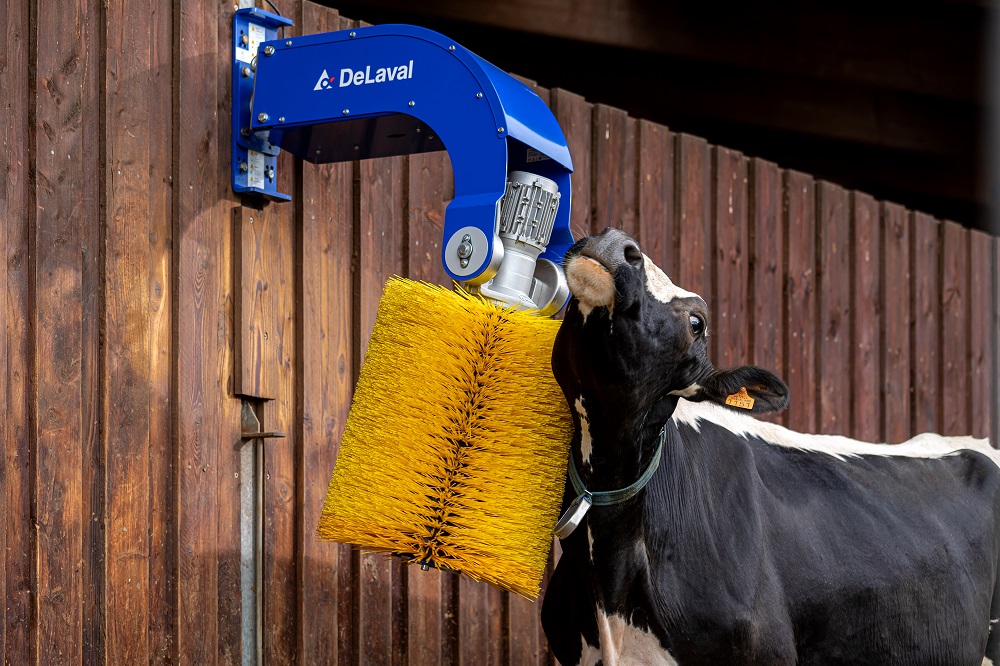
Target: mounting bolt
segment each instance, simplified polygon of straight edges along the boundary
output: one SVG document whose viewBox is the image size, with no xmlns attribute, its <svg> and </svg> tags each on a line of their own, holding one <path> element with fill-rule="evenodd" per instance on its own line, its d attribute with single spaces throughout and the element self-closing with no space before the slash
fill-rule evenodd
<svg viewBox="0 0 1000 666">
<path fill-rule="evenodd" d="M 477 92 L 476 97 L 480 99 L 483 97 L 483 93 L 481 92 Z"/>
<path fill-rule="evenodd" d="M 249 43 L 249 39 L 247 35 L 242 33 L 241 38 L 241 43 L 245 45 Z"/>
<path fill-rule="evenodd" d="M 505 130 L 504 127 L 499 127 L 497 130 L 498 133 L 504 133 Z"/>
<path fill-rule="evenodd" d="M 285 121 L 285 117 L 281 116 L 283 117 L 279 117 L 278 120 L 279 123 L 284 123 Z"/>
<path fill-rule="evenodd" d="M 239 169 L 241 173 L 244 173 L 248 171 L 248 164 L 245 162 L 240 162 Z"/>
<path fill-rule="evenodd" d="M 455 50 L 455 46 L 453 45 L 449 45 L 448 49 L 449 51 L 453 51 Z"/>
<path fill-rule="evenodd" d="M 265 171 L 265 174 L 269 180 L 274 178 L 274 169 L 272 166 L 268 166 Z"/>
<path fill-rule="evenodd" d="M 293 41 L 289 40 L 285 42 L 285 45 L 289 47 L 292 46 L 292 42 Z"/>
<path fill-rule="evenodd" d="M 342 113 L 344 114 L 342 115 L 348 115 L 349 113 L 349 109 L 344 108 Z"/>
<path fill-rule="evenodd" d="M 241 70 L 241 74 L 243 78 L 247 78 L 251 75 L 251 71 L 249 67 L 247 66 L 243 66 Z"/>
<path fill-rule="evenodd" d="M 355 31 L 351 31 L 349 34 L 350 38 L 354 38 L 356 37 L 356 33 Z"/>
<path fill-rule="evenodd" d="M 460 264 L 463 269 L 469 265 L 469 258 L 472 254 L 474 249 L 471 243 L 471 236 L 468 234 L 464 234 L 461 244 L 457 247 L 457 255 L 460 260 Z"/>
<path fill-rule="evenodd" d="M 262 112 L 257 115 L 258 122 L 263 123 L 267 122 L 269 118 L 268 114 L 264 112 Z"/>
<path fill-rule="evenodd" d="M 263 50 L 265 55 L 270 56 L 274 54 L 275 50 L 273 46 L 271 45 L 267 45 Z"/>
<path fill-rule="evenodd" d="M 410 107 L 414 107 L 415 106 L 415 102 L 412 100 L 408 102 L 408 106 Z"/>
<path fill-rule="evenodd" d="M 242 127 L 240 131 L 241 136 L 245 137 L 246 138 L 250 136 L 250 131 L 248 127 Z"/>
</svg>

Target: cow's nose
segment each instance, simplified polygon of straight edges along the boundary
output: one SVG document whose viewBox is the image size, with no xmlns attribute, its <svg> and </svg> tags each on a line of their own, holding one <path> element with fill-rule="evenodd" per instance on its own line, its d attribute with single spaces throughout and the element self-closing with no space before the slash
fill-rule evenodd
<svg viewBox="0 0 1000 666">
<path fill-rule="evenodd" d="M 584 253 L 589 254 L 611 269 L 625 263 L 639 270 L 643 265 L 643 255 L 637 243 L 630 237 L 622 231 L 611 228 L 607 228 L 592 239 Z"/>
</svg>

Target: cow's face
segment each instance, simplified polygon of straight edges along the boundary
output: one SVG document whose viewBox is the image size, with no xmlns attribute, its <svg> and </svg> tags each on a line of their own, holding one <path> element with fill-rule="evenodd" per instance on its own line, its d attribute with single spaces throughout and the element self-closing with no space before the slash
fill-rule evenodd
<svg viewBox="0 0 1000 666">
<path fill-rule="evenodd" d="M 700 296 L 676 286 L 665 273 L 644 255 L 636 242 L 620 230 L 608 229 L 601 233 L 578 241 L 567 253 L 564 262 L 567 280 L 573 295 L 556 341 L 553 357 L 553 370 L 568 399 L 585 392 L 607 403 L 625 403 L 631 412 L 643 412 L 669 394 L 724 403 L 727 397 L 744 389 L 754 400 L 754 413 L 782 408 L 787 401 L 787 387 L 769 371 L 749 366 L 716 372 L 707 354 L 710 326 L 707 303 Z"/>
</svg>

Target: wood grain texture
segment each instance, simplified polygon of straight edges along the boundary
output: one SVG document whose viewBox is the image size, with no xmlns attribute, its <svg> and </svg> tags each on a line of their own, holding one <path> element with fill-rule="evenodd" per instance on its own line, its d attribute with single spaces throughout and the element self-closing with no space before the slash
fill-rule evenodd
<svg viewBox="0 0 1000 666">
<path fill-rule="evenodd" d="M 784 206 L 786 242 L 786 269 L 787 327 L 785 333 L 786 382 L 789 386 L 790 396 L 785 425 L 801 432 L 815 432 L 818 424 L 816 404 L 818 380 L 816 373 L 817 343 L 817 294 L 815 184 L 811 177 L 800 172 L 786 171 L 784 175 Z"/>
<path fill-rule="evenodd" d="M 784 379 L 786 373 L 784 353 L 785 309 L 784 267 L 785 245 L 784 216 L 782 212 L 781 174 L 776 164 L 755 158 L 750 161 L 749 241 L 750 251 L 749 270 L 750 274 L 748 299 L 750 354 L 745 362 L 768 368 Z M 765 416 L 768 421 L 780 422 L 783 417 L 780 413 Z"/>
<path fill-rule="evenodd" d="M 711 171 L 712 165 L 709 145 L 705 140 L 688 134 L 678 134 L 676 138 L 675 159 L 677 236 L 675 255 L 678 259 L 677 275 L 674 281 L 680 287 L 703 296 L 711 309 L 709 331 L 714 328 L 716 307 L 711 303 L 712 285 L 712 269 L 714 254 L 711 246 L 712 234 L 711 210 L 712 206 Z"/>
<path fill-rule="evenodd" d="M 850 390 L 844 390 L 851 385 L 850 366 L 851 360 L 850 337 L 851 308 L 850 295 L 850 259 L 849 193 L 841 187 L 821 180 L 817 185 L 817 260 L 819 287 L 818 370 L 820 386 L 818 404 L 819 415 L 818 430 L 826 434 L 850 434 Z"/>
<path fill-rule="evenodd" d="M 0 599 L 0 660 L 7 664 L 36 662 L 37 633 L 32 626 L 37 555 L 35 527 L 32 518 L 35 476 L 34 445 L 36 434 L 34 426 L 34 300 L 36 275 L 34 253 L 37 209 L 35 205 L 35 128 L 30 115 L 34 108 L 35 92 L 30 71 L 35 55 L 29 48 L 29 33 L 33 21 L 30 5 L 20 0 L 0 0 L 0 33 L 6 37 L 4 58 L 0 59 L 0 78 L 3 82 L 5 114 L 0 115 L 0 235 L 0 359 L 0 407 L 6 424 L 0 437 L 5 462 L 0 470 Z"/>
<path fill-rule="evenodd" d="M 270 400 L 275 398 L 279 389 L 278 370 L 280 341 L 274 329 L 279 316 L 276 310 L 279 293 L 277 257 L 279 250 L 279 213 L 275 205 L 260 209 L 241 206 L 233 209 L 233 222 L 235 299 L 234 303 L 236 383 L 235 390 L 238 395 Z"/>
<path fill-rule="evenodd" d="M 151 659 L 149 634 L 150 544 L 151 349 L 149 276 L 152 270 L 150 236 L 155 234 L 152 224 L 150 168 L 153 125 L 148 119 L 160 110 L 154 109 L 149 75 L 152 3 L 114 1 L 107 4 L 107 122 L 109 126 L 107 172 L 107 219 L 105 229 L 105 356 L 102 391 L 107 395 L 104 405 L 104 446 L 107 452 L 106 488 L 107 516 L 107 659 L 116 663 L 148 663 Z"/>
<path fill-rule="evenodd" d="M 352 597 L 351 546 L 317 540 L 316 530 L 350 407 L 353 387 L 353 282 L 354 164 L 314 165 L 302 164 L 302 227 L 299 235 L 302 297 L 300 339 L 298 360 L 302 393 L 300 490 L 302 519 L 299 560 L 300 663 L 353 664 L 352 637 L 356 620 Z M 304 2 L 303 23 L 323 32 L 348 27 L 350 22 L 333 11 L 312 2 Z"/>
<path fill-rule="evenodd" d="M 404 194 L 405 176 L 402 157 L 363 160 L 360 167 L 362 182 L 366 183 L 359 202 L 360 218 L 360 342 L 362 359 L 365 352 L 385 282 L 392 274 L 405 274 L 404 253 L 407 241 L 404 226 L 405 207 Z M 358 606 L 359 618 L 358 655 L 362 663 L 396 664 L 406 662 L 406 620 L 405 615 L 406 573 L 399 559 L 377 553 L 359 555 Z"/>
<path fill-rule="evenodd" d="M 709 349 L 711 357 L 717 368 L 731 368 L 749 362 L 748 300 L 750 291 L 748 218 L 747 199 L 748 169 L 747 160 L 741 153 L 716 146 L 712 153 L 713 165 L 712 224 L 713 283 L 715 287 L 709 301 L 715 312 L 713 337 Z"/>
<path fill-rule="evenodd" d="M 93 174 L 97 160 L 100 115 L 83 111 L 101 109 L 98 95 L 99 61 L 97 17 L 84 3 L 41 3 L 36 10 L 45 20 L 48 40 L 60 47 L 39 49 L 37 56 L 36 142 L 36 326 L 36 489 L 35 505 L 37 529 L 37 658 L 40 663 L 55 663 L 68 657 L 81 658 L 85 647 L 99 657 L 100 646 L 84 642 L 100 632 L 83 627 L 84 606 L 91 608 L 103 585 L 100 557 L 104 543 L 92 543 L 91 515 L 100 519 L 104 508 L 93 505 L 91 469 L 97 455 L 96 429 L 97 294 L 100 286 L 95 282 L 99 245 L 93 241 L 100 224 L 98 179 Z M 88 611 L 88 620 L 101 624 L 100 612 L 94 619 Z"/>
<path fill-rule="evenodd" d="M 638 160 L 637 189 L 638 223 L 640 243 L 644 253 L 668 275 L 674 274 L 676 263 L 674 252 L 675 216 L 674 134 L 664 126 L 640 119 L 637 126 L 637 141 Z"/>
<path fill-rule="evenodd" d="M 969 435 L 971 428 L 971 421 L 969 363 L 969 233 L 955 222 L 946 221 L 942 223 L 941 246 L 942 263 L 941 268 L 941 373 L 942 435 Z"/>
<path fill-rule="evenodd" d="M 629 118 L 624 110 L 601 104 L 593 106 L 593 126 L 594 130 L 592 166 L 593 210 L 591 233 L 598 233 L 608 226 L 623 230 L 634 238 L 638 236 L 635 175 L 636 171 L 635 120 Z"/>
<path fill-rule="evenodd" d="M 575 240 L 590 235 L 593 206 L 592 199 L 592 139 L 593 115 L 592 106 L 581 96 L 559 88 L 551 90 L 550 107 L 565 136 L 573 163 L 574 170 L 571 176 L 572 196 L 570 219 L 570 226 Z"/>
<path fill-rule="evenodd" d="M 910 429 L 911 417 L 910 323 L 911 317 L 911 271 L 909 262 L 910 246 L 910 221 L 904 208 L 895 204 L 883 203 L 882 207 L 883 249 L 883 295 L 884 309 L 882 378 L 883 426 L 881 436 L 887 443 L 900 443 L 913 434 Z"/>
<path fill-rule="evenodd" d="M 882 362 L 884 345 L 882 339 L 882 254 L 881 233 L 882 221 L 878 205 L 872 197 L 858 192 L 851 192 L 851 260 L 852 264 L 851 297 L 853 304 L 853 315 L 851 319 L 851 381 L 852 415 L 849 435 L 867 442 L 882 441 Z M 908 321 L 904 319 L 896 324 L 904 327 Z"/>
<path fill-rule="evenodd" d="M 911 275 L 912 322 L 911 333 L 911 380 L 912 392 L 911 429 L 912 433 L 931 432 L 940 432 L 943 424 L 941 412 L 940 364 L 941 288 L 939 267 L 940 237 L 940 223 L 927 214 L 915 213 L 911 215 L 911 251 L 910 255 Z"/>
<path fill-rule="evenodd" d="M 970 379 L 971 435 L 981 438 L 989 437 L 991 433 L 991 408 L 993 385 L 996 380 L 993 370 L 990 330 L 994 316 L 993 311 L 996 305 L 992 297 L 993 260 L 992 253 L 992 237 L 979 231 L 969 230 L 970 259 L 968 265 L 970 280 L 969 336 L 970 356 Z"/>
</svg>

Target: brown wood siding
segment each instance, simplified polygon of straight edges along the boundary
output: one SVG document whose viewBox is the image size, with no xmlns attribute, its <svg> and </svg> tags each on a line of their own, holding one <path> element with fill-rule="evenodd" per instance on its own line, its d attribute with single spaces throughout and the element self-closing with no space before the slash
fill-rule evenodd
<svg viewBox="0 0 1000 666">
<path fill-rule="evenodd" d="M 293 203 L 263 204 L 234 196 L 229 183 L 229 42 L 233 3 L 113 1 L 98 8 L 79 2 L 0 0 L 5 112 L 0 119 L 0 405 L 5 462 L 0 475 L 0 660 L 4 663 L 240 663 L 240 397 L 249 397 L 265 429 L 288 434 L 264 443 L 264 657 L 268 663 L 505 666 L 552 663 L 535 603 L 447 573 L 406 568 L 399 562 L 315 539 L 315 530 L 384 281 L 394 273 L 449 285 L 440 257 L 445 206 L 453 195 L 451 164 L 445 152 L 317 167 L 281 157 L 279 190 L 294 194 Z M 530 82 L 561 122 L 574 158 L 571 224 L 576 238 L 609 225 L 627 229 L 680 286 L 705 295 L 711 308 L 711 356 L 720 367 L 749 362 L 777 370 L 791 387 L 791 406 L 775 419 L 792 427 L 895 442 L 922 431 L 982 436 L 999 433 L 1000 240 L 669 129 L 561 89 L 543 90 Z M 341 29 L 356 23 L 312 2 L 281 4 L 299 23 L 289 34 Z"/>
</svg>

